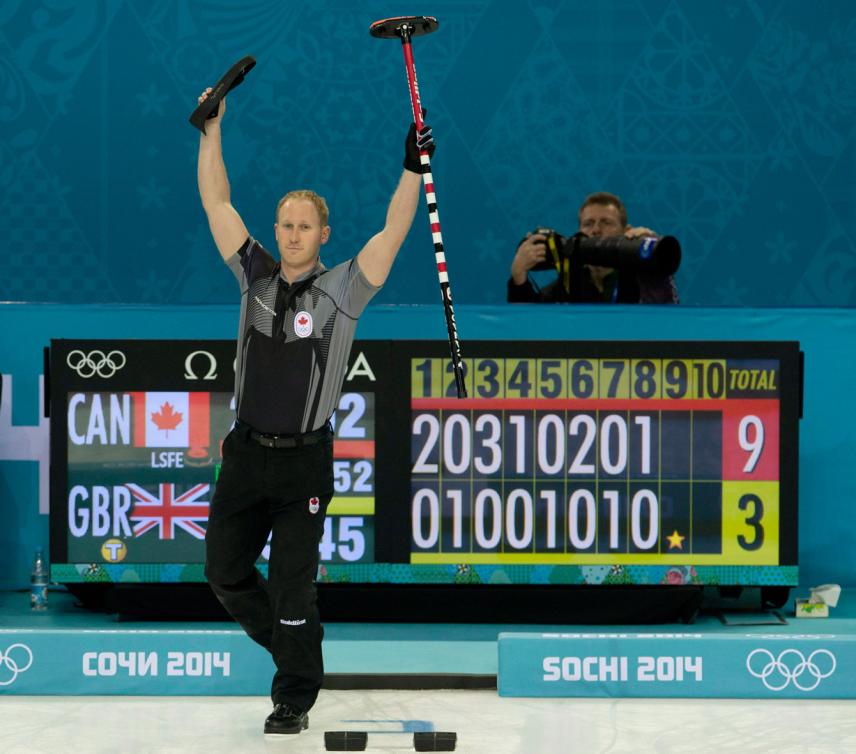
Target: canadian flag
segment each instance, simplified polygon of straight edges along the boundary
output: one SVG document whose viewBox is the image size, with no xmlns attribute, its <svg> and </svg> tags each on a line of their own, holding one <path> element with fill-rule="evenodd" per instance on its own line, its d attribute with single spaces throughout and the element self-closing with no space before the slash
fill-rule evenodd
<svg viewBox="0 0 856 754">
<path fill-rule="evenodd" d="M 134 446 L 139 447 L 174 448 L 208 447 L 210 443 L 210 397 L 208 393 L 200 392 L 136 392 L 131 394 L 134 408 Z"/>
</svg>

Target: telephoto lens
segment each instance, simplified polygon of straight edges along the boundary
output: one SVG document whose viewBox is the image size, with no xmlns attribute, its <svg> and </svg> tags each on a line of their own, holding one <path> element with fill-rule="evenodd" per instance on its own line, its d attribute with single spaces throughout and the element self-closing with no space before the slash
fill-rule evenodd
<svg viewBox="0 0 856 754">
<path fill-rule="evenodd" d="M 673 275 L 679 267 L 681 259 L 681 249 L 679 241 L 674 236 L 629 238 L 621 236 L 617 237 L 589 237 L 579 233 L 566 240 L 563 250 L 563 255 L 570 259 L 572 264 L 588 264 L 616 269 L 622 271 L 664 276 Z"/>
</svg>

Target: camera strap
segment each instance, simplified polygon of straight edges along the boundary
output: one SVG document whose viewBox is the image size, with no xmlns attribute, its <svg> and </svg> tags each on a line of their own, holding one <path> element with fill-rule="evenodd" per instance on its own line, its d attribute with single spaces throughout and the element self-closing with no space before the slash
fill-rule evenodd
<svg viewBox="0 0 856 754">
<path fill-rule="evenodd" d="M 546 245 L 563 287 L 566 293 L 570 294 L 570 268 L 569 259 L 561 254 L 556 242 L 557 234 L 551 232 L 547 237 Z"/>
</svg>

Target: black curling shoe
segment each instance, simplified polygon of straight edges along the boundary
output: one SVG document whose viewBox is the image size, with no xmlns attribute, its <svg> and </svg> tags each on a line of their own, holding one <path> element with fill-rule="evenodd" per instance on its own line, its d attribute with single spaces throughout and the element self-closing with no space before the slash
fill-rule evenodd
<svg viewBox="0 0 856 754">
<path fill-rule="evenodd" d="M 285 703 L 283 704 L 276 704 L 273 711 L 267 718 L 265 722 L 264 734 L 297 734 L 308 727 L 308 714 L 291 704 Z"/>
</svg>

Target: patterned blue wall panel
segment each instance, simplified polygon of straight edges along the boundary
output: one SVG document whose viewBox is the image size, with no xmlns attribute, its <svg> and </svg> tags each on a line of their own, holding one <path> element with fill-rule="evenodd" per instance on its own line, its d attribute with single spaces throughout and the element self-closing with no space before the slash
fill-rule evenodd
<svg viewBox="0 0 856 754">
<path fill-rule="evenodd" d="M 839 0 L 819 6 L 791 0 L 707 3 L 658 0 L 439 1 L 419 10 L 440 18 L 439 32 L 413 42 L 420 88 L 438 144 L 434 172 L 455 300 L 470 303 L 501 303 L 514 246 L 526 231 L 542 223 L 572 233 L 577 206 L 589 191 L 608 189 L 624 197 L 632 222 L 676 235 L 684 242 L 684 262 L 677 279 L 684 304 L 856 306 L 856 6 Z M 234 202 L 252 233 L 272 247 L 273 210 L 280 196 L 291 188 L 310 186 L 329 198 L 333 233 L 323 258 L 332 264 L 354 254 L 380 226 L 399 172 L 409 106 L 400 44 L 368 36 L 370 21 L 403 12 L 399 3 L 324 0 L 1 0 L 0 5 L 0 266 L 0 299 L 55 302 L 228 303 L 236 300 L 235 282 L 219 260 L 197 199 L 195 176 L 197 134 L 186 121 L 199 91 L 242 55 L 254 54 L 259 65 L 229 100 L 223 141 Z M 439 298 L 427 219 L 422 209 L 380 300 L 385 303 L 434 303 Z"/>
</svg>

